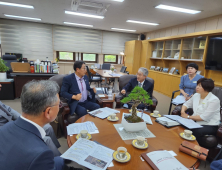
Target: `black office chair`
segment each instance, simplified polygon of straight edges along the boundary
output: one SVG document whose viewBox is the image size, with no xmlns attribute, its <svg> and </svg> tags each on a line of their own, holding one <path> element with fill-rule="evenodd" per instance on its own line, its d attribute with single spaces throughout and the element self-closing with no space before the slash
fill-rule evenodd
<svg viewBox="0 0 222 170">
<path fill-rule="evenodd" d="M 110 70 L 110 68 L 111 64 L 107 63 L 106 63 L 102 65 L 102 70 Z"/>
<path fill-rule="evenodd" d="M 92 81 L 93 82 L 98 82 L 98 88 L 99 86 L 99 85 L 102 81 L 101 77 L 96 77 L 92 76 L 92 74 L 89 69 L 88 66 L 86 66 L 89 80 L 91 86 Z"/>
<path fill-rule="evenodd" d="M 8 63 L 4 64 L 8 67 L 9 67 L 9 71 L 7 71 L 7 72 L 6 75 L 7 73 L 7 78 L 14 78 L 10 75 L 11 71 L 12 73 L 11 62 L 17 62 L 17 59 L 15 55 L 10 55 L 6 54 L 8 55 L 4 55 L 3 54 L 2 59 Z"/>
</svg>

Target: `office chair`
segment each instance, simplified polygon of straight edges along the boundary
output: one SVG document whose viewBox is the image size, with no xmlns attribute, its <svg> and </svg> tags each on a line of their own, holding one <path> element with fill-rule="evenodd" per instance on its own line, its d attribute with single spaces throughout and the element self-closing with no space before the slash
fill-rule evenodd
<svg viewBox="0 0 222 170">
<path fill-rule="evenodd" d="M 12 73 L 11 62 L 17 62 L 17 59 L 15 55 L 4 55 L 3 54 L 2 59 L 8 63 L 4 64 L 8 67 L 9 67 L 9 71 L 7 71 L 7 72 L 6 75 L 7 73 L 7 78 L 14 78 L 10 75 L 11 71 Z"/>
<path fill-rule="evenodd" d="M 110 70 L 110 68 L 111 64 L 107 63 L 106 63 L 102 65 L 102 70 Z"/>
</svg>

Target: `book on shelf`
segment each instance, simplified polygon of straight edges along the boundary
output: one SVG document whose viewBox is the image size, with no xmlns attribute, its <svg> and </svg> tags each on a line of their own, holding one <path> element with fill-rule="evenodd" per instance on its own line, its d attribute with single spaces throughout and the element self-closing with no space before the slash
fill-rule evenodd
<svg viewBox="0 0 222 170">
<path fill-rule="evenodd" d="M 187 168 L 181 163 L 173 156 L 167 151 L 161 150 L 157 150 L 159 151 L 155 151 L 147 153 L 142 153 L 141 155 L 144 160 L 148 162 L 151 167 L 155 170 L 188 170 L 188 168 Z"/>
</svg>

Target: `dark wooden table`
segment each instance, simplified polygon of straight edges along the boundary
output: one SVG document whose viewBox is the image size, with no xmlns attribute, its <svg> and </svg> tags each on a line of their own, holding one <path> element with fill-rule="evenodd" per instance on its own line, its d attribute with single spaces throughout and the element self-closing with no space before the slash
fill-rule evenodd
<svg viewBox="0 0 222 170">
<path fill-rule="evenodd" d="M 177 155 L 175 158 L 179 160 L 183 165 L 187 167 L 192 167 L 194 164 L 197 168 L 199 165 L 199 160 L 182 152 L 179 151 L 179 147 L 183 140 L 178 134 L 184 131 L 184 129 L 182 126 L 178 126 L 171 128 L 167 128 L 155 122 L 155 118 L 151 117 L 153 125 L 147 125 L 147 128 L 157 137 L 153 138 L 147 138 L 149 146 L 146 150 L 142 150 L 135 148 L 132 144 L 132 140 L 122 140 L 115 128 L 112 124 L 121 124 L 122 112 L 129 113 L 128 109 L 120 109 L 121 113 L 116 113 L 120 120 L 117 122 L 111 122 L 106 119 L 102 120 L 102 119 L 91 117 L 93 116 L 86 115 L 78 119 L 76 123 L 80 123 L 88 121 L 94 122 L 100 132 L 97 134 L 92 134 L 92 139 L 114 150 L 121 146 L 126 147 L 128 152 L 131 154 L 131 160 L 126 163 L 119 163 L 114 160 L 113 159 L 114 167 L 107 168 L 110 170 L 153 170 L 150 166 L 146 161 L 142 161 L 140 157 L 141 153 L 150 152 L 155 151 L 161 149 L 170 151 L 174 151 Z M 67 136 L 67 140 L 69 147 L 76 142 L 76 135 L 71 136 Z M 190 141 L 193 143 L 198 145 L 197 141 Z"/>
</svg>

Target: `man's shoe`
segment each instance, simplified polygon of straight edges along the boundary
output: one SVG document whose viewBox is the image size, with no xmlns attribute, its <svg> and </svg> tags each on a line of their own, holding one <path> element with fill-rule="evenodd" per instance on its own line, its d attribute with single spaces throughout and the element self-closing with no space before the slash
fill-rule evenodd
<svg viewBox="0 0 222 170">
<path fill-rule="evenodd" d="M 69 164 L 73 161 L 66 159 L 64 159 L 64 162 L 65 164 Z"/>
</svg>

